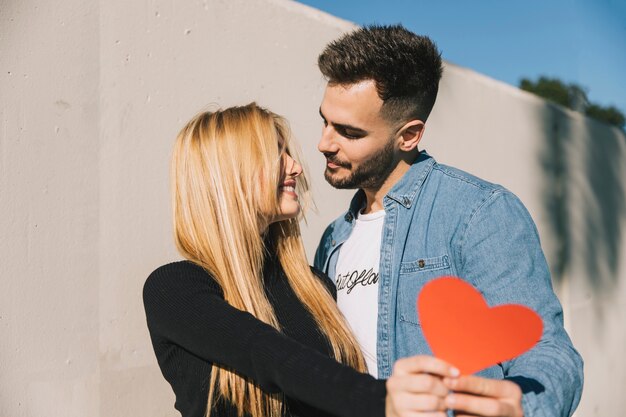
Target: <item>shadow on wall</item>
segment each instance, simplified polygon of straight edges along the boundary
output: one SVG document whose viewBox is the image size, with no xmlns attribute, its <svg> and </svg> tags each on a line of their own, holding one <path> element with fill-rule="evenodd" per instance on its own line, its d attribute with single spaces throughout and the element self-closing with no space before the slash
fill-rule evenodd
<svg viewBox="0 0 626 417">
<path fill-rule="evenodd" d="M 626 211 L 626 136 L 616 129 L 583 117 L 575 118 L 559 107 L 551 104 L 546 104 L 542 117 L 546 137 L 540 150 L 539 159 L 545 180 L 542 192 L 543 207 L 547 215 L 550 231 L 555 241 L 552 251 L 548 253 L 554 279 L 559 282 L 575 268 L 580 268 L 594 294 L 610 294 L 617 284 L 618 278 L 621 246 L 623 242 L 621 227 Z"/>
<path fill-rule="evenodd" d="M 553 246 L 547 254 L 552 271 L 552 276 L 556 281 L 561 282 L 564 276 L 569 263 L 571 239 L 569 232 L 568 182 L 570 167 L 566 156 L 571 135 L 571 126 L 568 118 L 564 117 L 561 109 L 547 103 L 541 119 L 543 121 L 545 138 L 540 147 L 539 160 L 543 175 L 542 204 L 546 214 L 551 235 L 555 238 Z"/>
<path fill-rule="evenodd" d="M 626 138 L 622 135 L 618 134 L 615 128 L 608 129 L 608 135 L 604 137 L 596 137 L 595 132 L 599 130 L 591 127 L 600 123 L 586 123 L 587 130 L 585 149 L 585 161 L 587 185 L 585 189 L 586 193 L 581 201 L 585 221 L 583 225 L 586 234 L 589 238 L 584 241 L 585 245 L 582 250 L 591 255 L 586 261 L 587 271 L 599 286 L 599 290 L 612 290 L 618 279 L 619 265 L 620 260 L 619 256 L 622 242 L 622 221 L 626 213 L 626 186 L 625 180 L 626 154 Z"/>
</svg>

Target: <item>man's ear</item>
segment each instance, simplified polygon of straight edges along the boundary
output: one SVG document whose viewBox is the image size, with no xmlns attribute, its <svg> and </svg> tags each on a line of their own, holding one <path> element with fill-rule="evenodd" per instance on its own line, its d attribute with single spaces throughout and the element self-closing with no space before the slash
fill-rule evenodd
<svg viewBox="0 0 626 417">
<path fill-rule="evenodd" d="M 400 150 L 407 152 L 411 151 L 417 148 L 417 146 L 421 139 L 423 135 L 425 128 L 425 123 L 420 120 L 411 120 L 404 125 L 399 131 L 400 137 Z"/>
</svg>

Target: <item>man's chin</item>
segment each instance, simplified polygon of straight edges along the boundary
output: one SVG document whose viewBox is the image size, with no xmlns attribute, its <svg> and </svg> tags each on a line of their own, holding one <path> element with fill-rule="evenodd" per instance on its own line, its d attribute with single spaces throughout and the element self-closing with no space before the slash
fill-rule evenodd
<svg viewBox="0 0 626 417">
<path fill-rule="evenodd" d="M 327 168 L 324 173 L 324 177 L 329 184 L 335 188 L 340 189 L 353 189 L 360 188 L 354 184 L 351 177 L 345 177 L 339 176 L 336 172 L 334 173 Z"/>
</svg>

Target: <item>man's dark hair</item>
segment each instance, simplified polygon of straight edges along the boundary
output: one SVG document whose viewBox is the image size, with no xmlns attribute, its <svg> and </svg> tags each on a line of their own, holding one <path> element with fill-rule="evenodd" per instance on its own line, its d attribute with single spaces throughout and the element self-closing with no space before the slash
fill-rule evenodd
<svg viewBox="0 0 626 417">
<path fill-rule="evenodd" d="M 374 80 L 378 95 L 383 101 L 381 116 L 393 125 L 399 124 L 415 119 L 426 121 L 434 105 L 443 68 L 440 53 L 435 45 L 428 37 L 416 35 L 400 25 L 383 26 L 373 25 L 357 29 L 328 44 L 318 58 L 318 66 L 330 84 L 348 85 L 366 80 Z"/>
</svg>

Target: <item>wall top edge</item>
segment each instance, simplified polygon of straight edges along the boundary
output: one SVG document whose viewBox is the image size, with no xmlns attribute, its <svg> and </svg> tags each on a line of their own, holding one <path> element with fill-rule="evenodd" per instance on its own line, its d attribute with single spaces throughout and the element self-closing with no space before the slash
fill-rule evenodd
<svg viewBox="0 0 626 417">
<path fill-rule="evenodd" d="M 444 74 L 449 71 L 455 75 L 468 79 L 492 89 L 498 90 L 504 94 L 509 94 L 521 100 L 548 107 L 560 112 L 566 116 L 573 119 L 600 125 L 608 129 L 613 130 L 616 135 L 623 137 L 626 141 L 626 134 L 618 128 L 592 118 L 578 111 L 573 110 L 538 96 L 537 95 L 523 90 L 518 87 L 496 79 L 472 69 L 444 60 L 445 69 Z"/>
<path fill-rule="evenodd" d="M 266 0 L 266 2 L 280 7 L 290 12 L 294 12 L 306 17 L 310 18 L 327 25 L 334 27 L 343 31 L 347 31 L 353 29 L 359 25 L 344 19 L 343 19 L 308 5 L 292 0 Z"/>
</svg>

